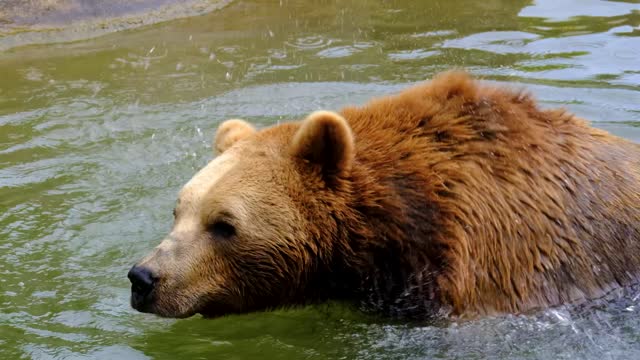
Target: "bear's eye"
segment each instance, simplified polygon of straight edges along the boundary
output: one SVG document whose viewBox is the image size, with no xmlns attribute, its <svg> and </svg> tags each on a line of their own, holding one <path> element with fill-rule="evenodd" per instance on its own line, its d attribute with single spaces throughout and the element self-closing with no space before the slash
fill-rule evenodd
<svg viewBox="0 0 640 360">
<path fill-rule="evenodd" d="M 219 220 L 209 226 L 209 230 L 214 237 L 226 239 L 230 238 L 236 234 L 236 230 L 234 226 L 225 221 Z"/>
</svg>

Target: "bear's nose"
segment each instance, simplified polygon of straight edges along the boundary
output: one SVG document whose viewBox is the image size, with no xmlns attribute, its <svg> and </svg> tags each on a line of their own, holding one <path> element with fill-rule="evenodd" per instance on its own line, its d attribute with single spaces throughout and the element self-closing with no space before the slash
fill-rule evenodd
<svg viewBox="0 0 640 360">
<path fill-rule="evenodd" d="M 141 266 L 133 266 L 128 273 L 128 277 L 132 284 L 132 292 L 138 296 L 143 297 L 149 294 L 153 289 L 155 281 L 155 278 L 152 272 L 147 267 Z"/>
</svg>

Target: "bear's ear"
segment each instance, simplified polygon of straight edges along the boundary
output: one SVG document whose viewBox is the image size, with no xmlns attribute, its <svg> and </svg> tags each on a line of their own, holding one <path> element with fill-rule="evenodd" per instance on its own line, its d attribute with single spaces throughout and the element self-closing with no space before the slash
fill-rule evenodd
<svg viewBox="0 0 640 360">
<path fill-rule="evenodd" d="M 229 148 L 238 141 L 243 139 L 256 132 L 255 128 L 244 120 L 236 119 L 231 119 L 223 122 L 218 128 L 214 137 L 213 146 L 214 153 L 220 154 Z"/>
<path fill-rule="evenodd" d="M 302 123 L 294 137 L 291 149 L 292 155 L 313 164 L 321 165 L 324 177 L 331 177 L 335 176 L 342 177 L 349 175 L 352 167 L 355 155 L 355 141 L 350 127 L 345 119 L 337 113 L 328 111 L 318 111 L 309 115 Z"/>
</svg>

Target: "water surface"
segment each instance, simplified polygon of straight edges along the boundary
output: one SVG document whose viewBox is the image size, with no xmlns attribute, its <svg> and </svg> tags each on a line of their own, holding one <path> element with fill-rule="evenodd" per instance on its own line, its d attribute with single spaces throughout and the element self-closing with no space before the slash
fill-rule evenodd
<svg viewBox="0 0 640 360">
<path fill-rule="evenodd" d="M 458 359 L 640 359 L 640 296 L 632 291 L 621 300 L 580 310 L 560 308 L 525 316 L 511 316 L 451 324 L 409 324 L 369 317 L 337 304 L 205 320 L 197 317 L 185 320 L 166 320 L 134 312 L 128 305 L 129 285 L 125 275 L 130 265 L 156 245 L 172 224 L 171 212 L 178 189 L 213 156 L 209 144 L 219 121 L 238 116 L 262 126 L 300 117 L 319 108 L 334 109 L 396 91 L 450 67 L 463 67 L 488 80 L 530 89 L 545 107 L 565 107 L 593 121 L 594 125 L 640 143 L 640 5 L 635 1 L 560 0 L 524 1 L 356 1 L 246 1 L 234 1 L 225 7 L 198 17 L 183 18 L 80 41 L 56 43 L 61 38 L 45 35 L 44 45 L 0 33 L 0 44 L 8 44 L 0 54 L 0 359 L 163 359 L 186 358 L 273 359 Z"/>
</svg>

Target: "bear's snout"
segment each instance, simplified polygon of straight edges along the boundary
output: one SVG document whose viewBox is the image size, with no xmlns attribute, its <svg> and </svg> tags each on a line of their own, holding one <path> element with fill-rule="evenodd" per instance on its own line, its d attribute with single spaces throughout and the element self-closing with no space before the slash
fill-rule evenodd
<svg viewBox="0 0 640 360">
<path fill-rule="evenodd" d="M 128 277 L 132 284 L 131 291 L 131 304 L 136 310 L 143 311 L 146 306 L 146 302 L 148 302 L 149 295 L 153 289 L 156 281 L 156 278 L 150 269 L 146 267 L 134 265 L 128 273 Z"/>
</svg>

